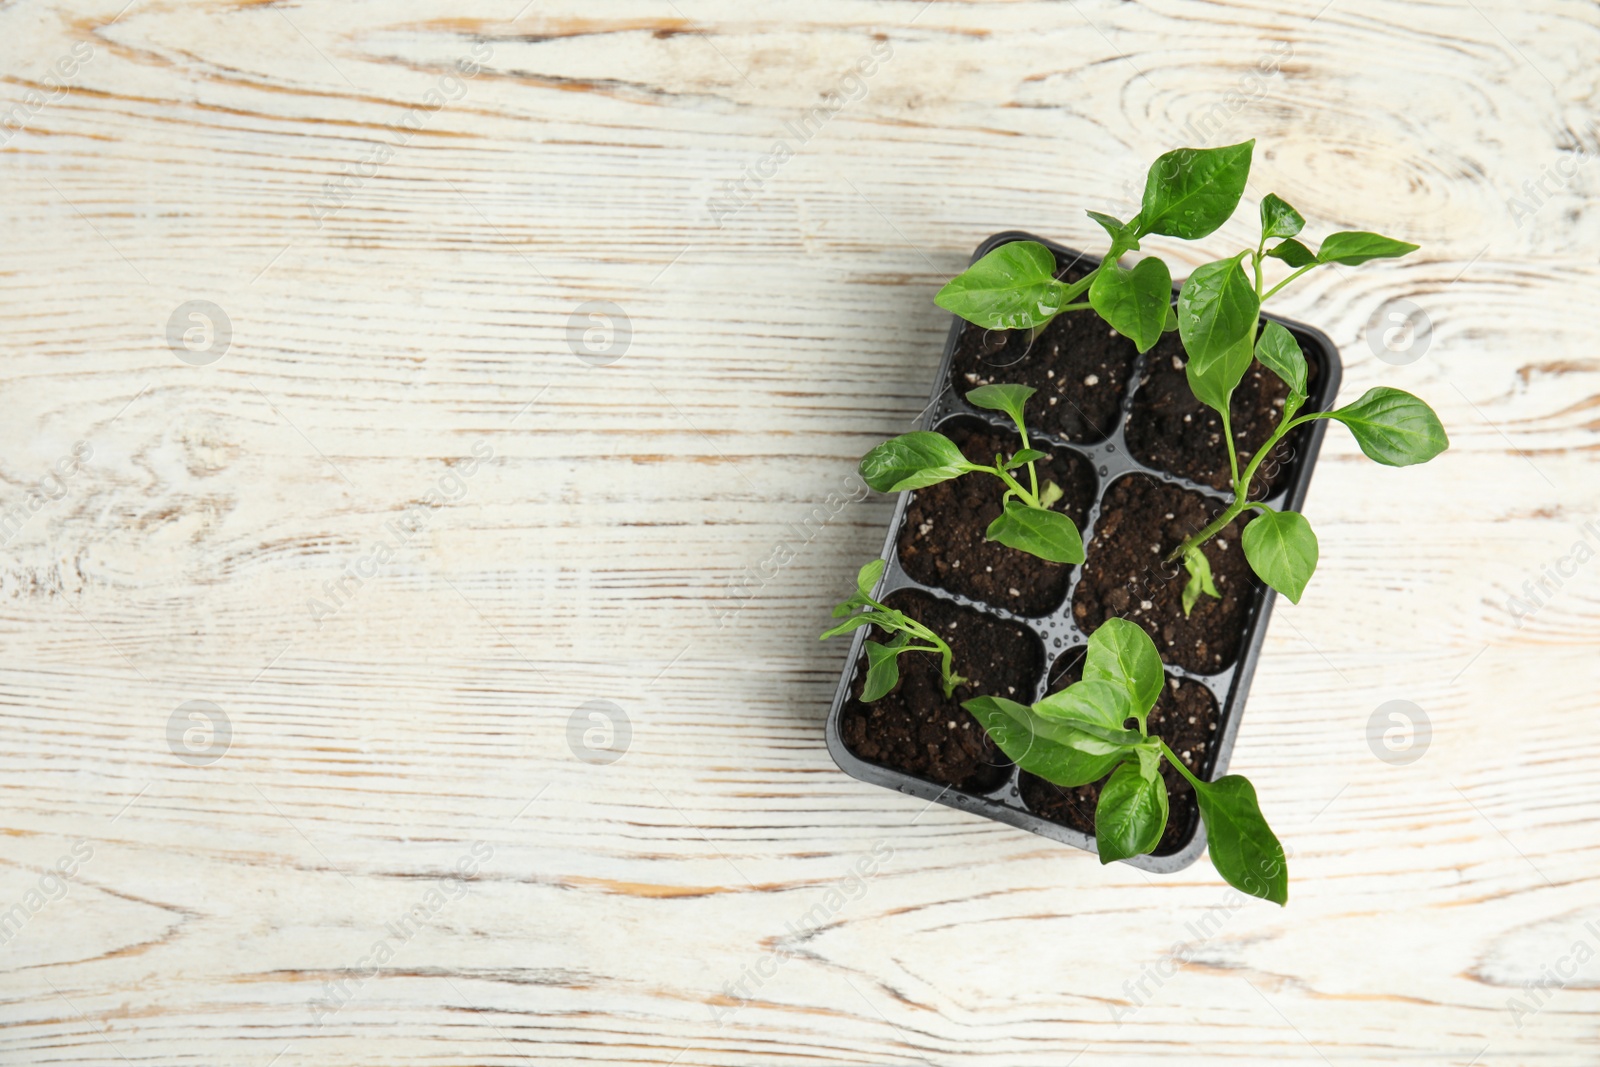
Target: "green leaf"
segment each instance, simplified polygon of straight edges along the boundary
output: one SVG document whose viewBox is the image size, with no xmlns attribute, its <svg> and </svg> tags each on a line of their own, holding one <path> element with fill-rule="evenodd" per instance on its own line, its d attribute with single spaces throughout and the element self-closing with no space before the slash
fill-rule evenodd
<svg viewBox="0 0 1600 1067">
<path fill-rule="evenodd" d="M 1261 813 L 1253 786 L 1243 776 L 1229 775 L 1196 789 L 1201 815 L 1206 827 L 1210 857 L 1219 874 L 1230 884 L 1244 892 L 1283 905 L 1287 902 L 1287 866 L 1283 848 Z"/>
<path fill-rule="evenodd" d="M 820 640 L 827 640 L 870 624 L 877 624 L 889 632 L 897 628 L 898 622 L 894 615 L 882 612 L 869 611 L 851 616 L 844 621 L 824 631 L 821 635 Z"/>
<path fill-rule="evenodd" d="M 1380 258 L 1398 258 L 1416 250 L 1420 246 L 1373 233 L 1358 231 L 1346 231 L 1332 234 L 1324 240 L 1316 258 L 1319 263 L 1336 263 L 1356 265 Z"/>
<path fill-rule="evenodd" d="M 1080 532 L 1069 517 L 1061 513 L 1032 507 L 1014 498 L 1006 501 L 1002 513 L 991 523 L 986 532 L 986 538 L 1054 563 L 1084 563 L 1085 554 Z"/>
<path fill-rule="evenodd" d="M 1041 507 L 1049 509 L 1062 499 L 1065 491 L 1053 481 L 1049 481 L 1040 489 L 1039 498 Z"/>
<path fill-rule="evenodd" d="M 1182 603 L 1184 614 L 1188 618 L 1202 593 L 1220 600 L 1220 594 L 1214 583 L 1209 561 L 1200 546 L 1194 546 L 1185 551 L 1183 558 L 1184 566 L 1190 577 L 1182 593 Z"/>
<path fill-rule="evenodd" d="M 899 681 L 897 659 L 900 654 L 909 649 L 874 642 L 869 640 L 863 646 L 868 657 L 869 667 L 860 698 L 863 703 L 871 703 L 888 694 Z M 907 637 L 901 633 L 900 638 Z"/>
<path fill-rule="evenodd" d="M 919 488 L 945 481 L 979 468 L 968 461 L 955 444 L 942 434 L 928 431 L 916 431 L 892 439 L 876 447 L 864 456 L 859 465 L 860 475 L 867 484 L 879 492 L 891 492 Z"/>
<path fill-rule="evenodd" d="M 1251 337 L 1243 337 L 1230 349 L 1223 351 L 1211 362 L 1198 364 L 1192 358 L 1185 366 L 1186 378 L 1193 393 L 1202 403 L 1220 412 L 1229 409 L 1232 393 L 1242 379 L 1253 357 Z"/>
<path fill-rule="evenodd" d="M 1109 256 L 1096 274 L 1088 293 L 1090 305 L 1114 329 L 1134 342 L 1139 352 L 1146 352 L 1161 338 L 1172 298 L 1170 273 L 1164 261 L 1154 257 L 1143 259 L 1131 269 L 1122 269 Z"/>
<path fill-rule="evenodd" d="M 994 384 L 980 387 L 970 391 L 965 395 L 968 402 L 980 408 L 1001 411 L 1007 414 L 1020 429 L 1023 423 L 1023 411 L 1026 401 L 1036 393 L 1036 389 L 1024 385 L 1008 384 Z"/>
<path fill-rule="evenodd" d="M 1117 745 L 1138 744 L 1142 739 L 1142 734 L 1125 729 L 1126 720 L 1139 714 L 1134 705 L 1134 695 L 1125 687 L 1115 682 L 1100 679 L 1090 680 L 1086 678 L 1059 691 L 1048 695 L 1033 706 L 1034 713 L 1049 721 L 1066 723 L 1098 739 Z"/>
<path fill-rule="evenodd" d="M 1168 796 L 1165 781 L 1158 775 L 1153 779 L 1146 778 L 1135 763 L 1124 762 L 1115 769 L 1101 792 L 1096 811 L 1095 826 L 1096 845 L 1102 864 L 1151 852 L 1159 843 L 1168 819 Z"/>
<path fill-rule="evenodd" d="M 870 598 L 882 576 L 885 568 L 885 561 L 881 559 L 874 559 L 861 567 L 856 580 L 857 590 L 861 597 Z"/>
<path fill-rule="evenodd" d="M 1277 258 L 1284 261 L 1291 267 L 1298 268 L 1317 262 L 1317 255 L 1299 241 L 1290 239 L 1281 242 L 1265 252 L 1267 256 Z"/>
<path fill-rule="evenodd" d="M 1127 251 L 1139 249 L 1138 230 L 1139 218 L 1137 214 L 1130 223 L 1124 223 L 1113 216 L 1091 210 L 1086 214 L 1104 228 L 1112 240 L 1112 245 L 1107 257 L 1113 261 Z"/>
<path fill-rule="evenodd" d="M 1245 526 L 1241 540 L 1243 551 L 1253 570 L 1270 586 L 1297 604 L 1316 567 L 1318 556 L 1318 541 L 1310 525 L 1302 515 L 1293 511 L 1264 512 Z"/>
<path fill-rule="evenodd" d="M 1189 240 L 1205 237 L 1225 223 L 1238 205 L 1248 179 L 1254 140 L 1214 149 L 1185 148 L 1162 154 L 1149 169 L 1139 217 L 1138 234 L 1154 233 Z"/>
<path fill-rule="evenodd" d="M 1306 396 L 1308 368 L 1301 348 L 1291 333 L 1285 327 L 1269 320 L 1265 325 L 1256 346 L 1255 355 L 1258 360 L 1287 384 L 1294 395 Z"/>
<path fill-rule="evenodd" d="M 1170 333 L 1179 330 L 1179 324 L 1175 306 L 1169 304 L 1166 314 L 1166 319 L 1163 328 L 1163 333 Z"/>
<path fill-rule="evenodd" d="M 1050 250 L 1038 242 L 1016 241 L 997 247 L 946 284 L 934 298 L 937 305 L 985 329 L 1016 329 L 1037 327 L 1049 321 L 1063 306 L 1065 286 L 1055 280 L 1056 261 Z"/>
<path fill-rule="evenodd" d="M 1260 211 L 1263 235 L 1264 239 L 1293 237 L 1303 229 L 1305 220 L 1294 208 L 1275 194 L 1269 193 L 1262 201 Z"/>
<path fill-rule="evenodd" d="M 1112 617 L 1090 636 L 1083 671 L 1083 682 L 1102 681 L 1118 685 L 1128 693 L 1134 709 L 1132 714 L 1143 722 L 1159 696 L 1166 676 L 1155 643 L 1140 626 L 1121 618 Z"/>
<path fill-rule="evenodd" d="M 1138 759 L 1139 772 L 1146 780 L 1153 780 L 1159 776 L 1162 754 L 1159 740 L 1153 737 L 1146 738 L 1146 742 L 1136 747 L 1135 752 Z"/>
<path fill-rule="evenodd" d="M 1028 707 L 1003 698 L 980 697 L 963 702 L 963 707 L 971 713 L 1005 754 L 1023 769 L 1067 789 L 1100 780 L 1125 757 L 1125 749 L 1100 743 L 1094 752 L 1062 742 L 1058 737 L 1074 737 L 1087 742 L 1087 737 L 1061 724 L 1047 725 Z"/>
<path fill-rule="evenodd" d="M 1226 411 L 1228 397 L 1247 371 L 1254 352 L 1253 340 L 1260 309 L 1259 297 L 1238 258 L 1209 263 L 1196 269 L 1184 283 L 1178 299 L 1177 315 L 1180 335 L 1189 359 L 1185 369 L 1188 381 L 1197 398 L 1219 411 Z"/>
<path fill-rule="evenodd" d="M 1010 470 L 1023 465 L 1027 463 L 1049 458 L 1048 454 L 1031 448 L 1020 450 L 1007 460 L 1004 465 L 1005 469 Z"/>
<path fill-rule="evenodd" d="M 1375 387 L 1351 404 L 1331 412 L 1328 416 L 1345 424 L 1351 431 L 1362 451 L 1371 459 L 1385 465 L 1400 467 L 1426 462 L 1447 449 L 1449 442 L 1440 420 L 1427 404 L 1412 394 L 1389 387 Z"/>
</svg>

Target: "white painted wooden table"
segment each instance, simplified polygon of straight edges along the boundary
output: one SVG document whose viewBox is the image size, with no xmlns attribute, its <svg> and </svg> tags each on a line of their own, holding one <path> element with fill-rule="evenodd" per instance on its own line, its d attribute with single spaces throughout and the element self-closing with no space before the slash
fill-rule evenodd
<svg viewBox="0 0 1600 1067">
<path fill-rule="evenodd" d="M 1570 0 L 1341 0 L 1288 13 L 1264 3 L 593 0 L 255 4 L 16 0 L 1 7 L 5 318 L 0 803 L 0 1061 L 9 1064 L 941 1064 L 1262 1063 L 1594 1064 L 1600 1057 L 1600 707 L 1600 566 L 1568 554 L 1600 511 L 1596 112 L 1600 9 Z M 1082 209 L 1126 210 L 1159 149 L 1260 138 L 1249 202 L 1276 190 L 1308 214 L 1312 231 L 1377 228 L 1423 244 L 1407 261 L 1310 279 L 1276 306 L 1322 327 L 1342 346 L 1347 398 L 1381 381 L 1424 394 L 1447 421 L 1454 447 L 1428 467 L 1383 471 L 1332 432 L 1307 505 L 1324 549 L 1312 591 L 1274 618 L 1233 766 L 1253 777 L 1293 858 L 1290 907 L 1234 907 L 1207 862 L 1164 880 L 845 778 L 824 752 L 821 723 L 845 650 L 814 637 L 853 570 L 881 544 L 889 501 L 847 503 L 813 536 L 796 532 L 874 441 L 906 426 L 924 402 L 947 322 L 930 297 L 986 234 L 1019 225 L 1078 244 L 1097 239 Z M 1422 758 L 1401 766 L 1368 747 L 1368 719 L 1388 700 L 1414 701 L 1433 725 Z M 1431 328 L 1402 367 L 1377 359 L 1366 326 L 1391 298 L 1411 300 Z M 593 701 L 613 711 L 608 764 L 580 761 Z M 1249 214 L 1200 246 L 1162 246 L 1187 267 L 1245 240 Z M 1550 568 L 1543 606 L 1519 621 L 1507 605 Z"/>
</svg>

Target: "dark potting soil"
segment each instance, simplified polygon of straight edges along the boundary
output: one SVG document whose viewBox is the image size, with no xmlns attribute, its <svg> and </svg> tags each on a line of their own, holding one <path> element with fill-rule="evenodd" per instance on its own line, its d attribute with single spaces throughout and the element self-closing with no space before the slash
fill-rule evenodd
<svg viewBox="0 0 1600 1067">
<path fill-rule="evenodd" d="M 894 690 L 869 706 L 858 699 L 866 674 L 866 655 L 862 654 L 839 724 L 843 743 L 859 758 L 976 794 L 992 791 L 1009 779 L 1011 764 L 973 717 L 960 704 L 978 695 L 999 695 L 1031 704 L 1044 659 L 1039 640 L 1023 627 L 914 590 L 900 590 L 883 601 L 923 623 L 951 645 L 955 672 L 967 679 L 948 700 L 942 693 L 938 656 L 913 652 L 899 656 L 900 681 Z M 873 627 L 868 639 L 883 640 L 883 634 Z"/>
<path fill-rule="evenodd" d="M 1220 502 L 1139 473 L 1119 478 L 1107 491 L 1073 605 L 1073 618 L 1086 633 L 1093 633 L 1111 616 L 1121 617 L 1140 625 L 1153 639 L 1163 661 L 1197 673 L 1215 673 L 1235 662 L 1253 594 L 1253 579 L 1239 543 L 1244 517 L 1233 521 L 1203 547 L 1220 599 L 1202 595 L 1189 618 L 1183 615 L 1181 596 L 1189 576 L 1180 563 L 1167 564 L 1164 559 L 1188 536 L 1204 527 L 1222 508 Z"/>
<path fill-rule="evenodd" d="M 1055 610 L 1063 602 L 1074 567 L 1052 563 L 985 539 L 987 527 L 1001 513 L 1002 485 L 992 476 L 975 474 L 915 491 L 898 539 L 899 559 L 907 574 L 922 584 L 934 586 L 1025 616 L 1039 616 Z M 1095 498 L 1096 480 L 1089 463 L 1074 454 L 1059 449 L 1048 459 L 1035 463 L 1040 486 L 1052 480 L 1065 491 L 1057 507 L 1082 531 Z M 997 433 L 974 419 L 941 427 L 971 461 L 994 464 L 996 454 L 1011 454 L 1021 446 L 1017 435 Z M 1027 485 L 1026 468 L 1017 471 L 1018 480 Z M 1035 442 L 1044 451 L 1050 451 L 1047 443 Z"/>
<path fill-rule="evenodd" d="M 1147 721 L 1150 733 L 1163 738 L 1191 772 L 1204 779 L 1209 766 L 1209 758 L 1220 729 L 1220 710 L 1212 694 L 1203 685 L 1168 674 L 1167 682 Z M 1025 805 L 1041 817 L 1093 836 L 1095 832 L 1095 810 L 1106 779 L 1080 787 L 1065 788 L 1023 771 L 1018 786 Z M 1199 818 L 1192 787 L 1170 763 L 1162 761 L 1162 773 L 1168 792 L 1169 820 L 1155 854 L 1164 856 L 1181 850 L 1192 837 Z M 1060 657 L 1051 672 L 1050 692 L 1058 691 L 1081 678 L 1082 650 L 1072 650 Z"/>
<path fill-rule="evenodd" d="M 1142 463 L 1220 490 L 1230 489 L 1231 473 L 1221 419 L 1216 411 L 1197 400 L 1188 383 L 1184 368 L 1186 356 L 1177 333 L 1168 333 L 1151 349 L 1126 422 L 1126 441 L 1131 454 Z M 1289 389 L 1280 378 L 1257 362 L 1252 365 L 1232 396 L 1230 414 L 1241 471 L 1277 427 Z M 1254 499 L 1264 497 L 1286 477 L 1299 429 L 1282 440 L 1264 461 L 1252 483 Z"/>
<path fill-rule="evenodd" d="M 1105 439 L 1114 429 L 1138 352 L 1132 342 L 1113 331 L 1096 315 L 1084 311 L 1059 314 L 1036 339 L 1030 330 L 986 330 L 965 322 L 952 355 L 951 385 L 960 396 L 982 385 L 1001 383 L 1028 385 L 1038 390 L 1026 408 L 1029 425 L 1074 442 L 1091 443 Z M 1057 275 L 1068 282 L 1081 278 L 1088 268 L 1075 266 Z"/>
</svg>

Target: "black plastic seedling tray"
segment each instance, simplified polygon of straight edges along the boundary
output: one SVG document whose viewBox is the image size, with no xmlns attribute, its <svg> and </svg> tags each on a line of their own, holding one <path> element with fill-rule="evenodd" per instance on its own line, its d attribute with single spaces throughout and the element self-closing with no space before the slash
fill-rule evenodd
<svg viewBox="0 0 1600 1067">
<path fill-rule="evenodd" d="M 1035 814 L 1023 800 L 1015 766 L 1001 784 L 985 793 L 968 792 L 859 758 L 846 746 L 841 733 L 841 715 L 849 700 L 869 628 L 856 629 L 825 727 L 829 751 L 839 768 L 858 779 L 996 820 L 1087 851 L 1095 851 L 1094 837 Z M 1030 703 L 1046 695 L 1051 664 L 1065 651 L 1087 645 L 1087 636 L 1071 615 L 1075 595 L 1085 567 L 1076 567 L 1060 608 L 1042 617 L 1023 616 L 910 578 L 901 565 L 896 544 L 914 491 L 900 492 L 881 555 L 887 564 L 877 597 L 909 588 L 1027 628 L 1038 638 L 1045 653 L 1033 694 L 1017 693 L 1014 699 Z M 1168 674 L 1206 686 L 1221 709 L 1217 739 L 1207 754 L 1201 777 L 1212 781 L 1226 772 L 1276 593 L 1256 581 L 1237 657 L 1229 668 L 1205 675 L 1165 663 Z M 1207 496 L 1220 511 L 1230 499 L 1218 490 L 1137 462 L 1126 445 L 1125 432 L 1148 357 L 1135 360 L 1111 436 L 1094 444 L 1075 443 L 1029 425 L 1035 446 L 1077 454 L 1088 462 L 1099 480 L 1083 539 L 1092 554 L 1095 529 L 1108 489 L 1120 478 L 1137 473 Z M 965 323 L 957 317 L 952 322 L 930 404 L 917 428 L 937 430 L 955 420 L 978 419 L 1009 435 L 1015 431 L 1002 414 L 971 407 L 951 384 L 952 358 Z M 1336 348 L 1322 332 L 1302 324 L 1266 314 L 1296 333 L 1311 367 L 1312 391 L 1302 411 L 1327 410 L 1338 393 L 1342 368 Z M 1327 422 L 1317 420 L 1297 430 L 1296 456 L 1287 475 L 1265 501 L 1275 508 L 1301 510 Z M 1190 866 L 1205 850 L 1204 826 L 1196 819 L 1192 837 L 1176 851 L 1124 861 L 1149 872 L 1168 873 Z M 1077 262 L 1094 263 L 1076 251 L 1018 230 L 989 237 L 974 253 L 974 261 L 1001 244 L 1019 240 L 1038 241 L 1051 249 L 1064 269 Z"/>
</svg>

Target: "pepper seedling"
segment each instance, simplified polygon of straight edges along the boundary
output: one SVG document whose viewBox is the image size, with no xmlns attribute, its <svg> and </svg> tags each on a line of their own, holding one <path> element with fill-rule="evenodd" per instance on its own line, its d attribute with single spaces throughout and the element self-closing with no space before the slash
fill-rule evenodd
<svg viewBox="0 0 1600 1067">
<path fill-rule="evenodd" d="M 832 616 L 846 620 L 824 631 L 819 638 L 825 640 L 874 624 L 892 637 L 886 644 L 866 639 L 864 645 L 869 665 L 860 699 L 868 704 L 888 694 L 899 681 L 898 656 L 908 652 L 925 652 L 938 654 L 940 658 L 941 684 L 945 698 L 951 698 L 956 686 L 967 681 L 953 671 L 953 654 L 949 645 L 933 631 L 921 623 L 875 599 L 872 595 L 882 576 L 886 564 L 880 559 L 865 564 L 858 573 L 855 594 L 835 607 Z M 927 644 L 915 644 L 913 640 L 921 640 Z"/>
<path fill-rule="evenodd" d="M 1055 256 L 1039 242 L 1010 242 L 990 252 L 944 286 L 934 300 L 940 306 L 985 329 L 1043 329 L 1057 314 L 1091 308 L 1144 352 L 1179 324 L 1172 307 L 1170 267 L 1157 256 L 1149 256 L 1128 269 L 1117 262 L 1124 253 L 1141 250 L 1141 241 L 1152 234 L 1193 241 L 1213 233 L 1231 217 L 1245 189 L 1254 140 L 1214 149 L 1181 148 L 1161 155 L 1149 168 L 1139 211 L 1126 223 L 1108 214 L 1089 210 L 1088 215 L 1107 232 L 1112 242 L 1098 265 L 1075 283 L 1057 281 Z"/>
<path fill-rule="evenodd" d="M 993 467 L 970 462 L 951 439 L 935 431 L 916 431 L 898 436 L 870 450 L 859 463 L 860 476 L 873 489 L 884 493 L 923 488 L 975 472 L 992 474 L 1005 484 L 1001 512 L 986 529 L 986 538 L 1054 563 L 1083 563 L 1086 555 L 1080 532 L 1068 516 L 1052 509 L 1064 493 L 1053 481 L 1040 488 L 1035 463 L 1048 455 L 1030 447 L 1023 407 L 1036 390 L 1023 385 L 997 384 L 979 387 L 966 394 L 967 401 L 978 407 L 1003 412 L 1011 419 L 1021 438 L 1021 448 L 1009 457 L 997 455 Z M 1026 466 L 1028 484 L 1025 488 L 1012 472 Z"/>
<path fill-rule="evenodd" d="M 1100 793 L 1095 815 L 1095 842 L 1102 864 L 1152 852 L 1162 839 L 1169 815 L 1168 791 L 1159 769 L 1163 759 L 1172 764 L 1194 789 L 1214 866 L 1228 883 L 1246 893 L 1283 905 L 1287 900 L 1287 865 L 1283 848 L 1262 815 L 1253 785 L 1243 776 L 1229 775 L 1206 783 L 1185 766 L 1163 739 L 1149 733 L 1147 719 L 1165 684 L 1165 672 L 1153 641 L 1139 625 L 1112 617 L 1090 636 L 1081 680 L 1031 706 L 998 697 L 982 696 L 963 702 L 1004 753 L 1023 769 L 1065 788 L 1083 786 L 1109 776 Z"/>
<path fill-rule="evenodd" d="M 1197 400 L 1219 413 L 1228 450 L 1233 501 L 1206 526 L 1182 542 L 1167 558 L 1182 562 L 1190 578 L 1181 597 L 1186 616 L 1202 596 L 1218 597 L 1202 546 L 1246 510 L 1261 513 L 1245 526 L 1241 541 L 1247 561 L 1262 580 L 1297 604 L 1315 568 L 1319 550 L 1315 533 L 1302 515 L 1250 499 L 1252 482 L 1263 461 L 1289 432 L 1316 419 L 1332 419 L 1348 426 L 1364 454 L 1383 465 L 1404 466 L 1425 462 L 1448 448 L 1448 438 L 1436 414 L 1419 397 L 1391 387 L 1375 387 L 1354 402 L 1334 411 L 1297 414 L 1307 400 L 1307 363 L 1297 342 L 1284 326 L 1260 318 L 1262 303 L 1317 266 L 1357 265 L 1407 254 L 1419 246 L 1367 231 L 1331 233 L 1315 251 L 1298 239 L 1306 219 L 1277 194 L 1268 194 L 1260 204 L 1261 237 L 1256 247 L 1194 269 L 1172 307 L 1170 268 L 1153 255 L 1126 269 L 1117 260 L 1153 234 L 1194 241 L 1215 232 L 1234 214 L 1249 178 L 1254 140 L 1215 149 L 1177 149 L 1159 157 L 1148 172 L 1139 210 L 1128 223 L 1094 210 L 1087 213 L 1112 239 L 1098 266 L 1074 283 L 1057 280 L 1055 256 L 1039 242 L 1011 242 L 991 251 L 939 290 L 936 304 L 985 329 L 1042 329 L 1058 314 L 1090 308 L 1144 353 L 1168 331 L 1177 330 L 1187 356 L 1185 376 Z M 1288 384 L 1289 393 L 1275 431 L 1241 470 L 1230 410 L 1232 394 L 1256 360 Z M 1283 261 L 1294 272 L 1268 289 L 1264 269 L 1268 259 Z"/>
<path fill-rule="evenodd" d="M 1405 255 L 1419 247 L 1371 232 L 1342 232 L 1329 235 L 1315 253 L 1295 238 L 1305 226 L 1302 215 L 1276 194 L 1267 194 L 1260 206 L 1261 237 L 1256 247 L 1196 268 L 1185 282 L 1176 303 L 1179 332 L 1186 354 L 1185 375 L 1196 398 L 1219 413 L 1229 456 L 1233 501 L 1203 528 L 1186 539 L 1168 556 L 1169 562 L 1181 559 L 1191 577 L 1182 597 L 1187 615 L 1201 594 L 1217 596 L 1201 546 L 1248 509 L 1261 513 L 1245 526 L 1240 544 L 1253 571 L 1270 586 L 1297 604 L 1318 562 L 1319 545 L 1309 522 L 1299 512 L 1275 510 L 1262 501 L 1250 499 L 1253 479 L 1264 460 L 1289 432 L 1316 419 L 1332 419 L 1347 426 L 1364 454 L 1380 464 L 1398 467 L 1427 462 L 1448 448 L 1448 437 L 1438 417 L 1426 403 L 1412 394 L 1387 386 L 1374 387 L 1352 403 L 1332 411 L 1296 415 L 1307 399 L 1308 364 L 1297 341 L 1284 325 L 1260 318 L 1261 304 L 1296 279 L 1322 265 L 1353 265 Z M 1241 471 L 1236 440 L 1231 425 L 1231 397 L 1254 360 L 1278 376 L 1290 390 L 1276 428 Z M 1268 289 L 1263 268 L 1267 258 L 1280 259 L 1296 270 Z M 1248 153 L 1238 164 L 1247 176 L 1250 162 Z"/>
</svg>

